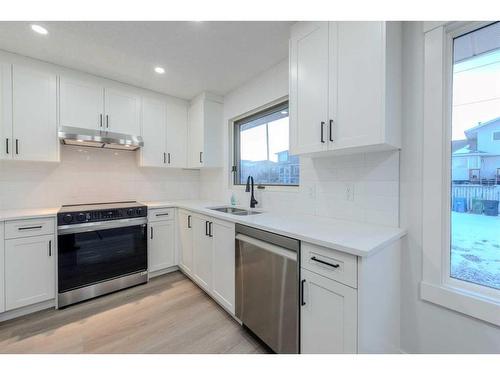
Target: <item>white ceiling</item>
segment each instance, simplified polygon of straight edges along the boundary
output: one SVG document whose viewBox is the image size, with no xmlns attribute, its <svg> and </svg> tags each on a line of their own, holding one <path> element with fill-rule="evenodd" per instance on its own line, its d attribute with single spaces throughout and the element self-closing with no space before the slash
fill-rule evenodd
<svg viewBox="0 0 500 375">
<path fill-rule="evenodd" d="M 45 36 L 34 33 L 30 27 L 31 22 L 0 22 L 0 49 L 24 55 L 175 96 L 189 99 L 204 91 L 210 91 L 222 96 L 288 56 L 288 38 L 291 22 L 182 22 L 178 21 L 146 22 L 94 22 L 36 22 L 48 29 L 49 34 Z M 167 71 L 162 76 L 152 70 L 156 66 L 163 66 Z"/>
</svg>

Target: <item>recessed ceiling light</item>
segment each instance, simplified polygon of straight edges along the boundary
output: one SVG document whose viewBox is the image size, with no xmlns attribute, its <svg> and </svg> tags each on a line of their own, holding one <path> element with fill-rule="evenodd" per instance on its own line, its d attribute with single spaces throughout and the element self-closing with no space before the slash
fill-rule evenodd
<svg viewBox="0 0 500 375">
<path fill-rule="evenodd" d="M 46 35 L 48 34 L 48 30 L 45 28 L 41 26 L 36 24 L 32 24 L 31 27 L 31 29 L 37 33 L 44 35 Z"/>
<path fill-rule="evenodd" d="M 156 67 L 155 66 L 154 71 L 159 74 L 163 74 L 165 73 L 165 69 L 161 67 Z"/>
</svg>

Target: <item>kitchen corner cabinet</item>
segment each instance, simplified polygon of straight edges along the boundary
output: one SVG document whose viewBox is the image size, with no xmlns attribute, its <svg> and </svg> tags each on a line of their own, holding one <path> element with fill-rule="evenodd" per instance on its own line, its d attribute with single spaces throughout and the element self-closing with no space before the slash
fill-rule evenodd
<svg viewBox="0 0 500 375">
<path fill-rule="evenodd" d="M 55 298 L 55 246 L 54 235 L 44 235 L 42 236 L 25 237 L 9 239 L 5 240 L 5 309 L 10 310 Z"/>
<path fill-rule="evenodd" d="M 59 85 L 60 89 L 59 109 L 60 113 L 60 125 L 74 127 L 108 131 L 119 133 L 134 135 L 140 135 L 140 118 L 141 98 L 133 92 L 120 87 L 116 87 L 111 85 L 105 86 L 101 83 L 90 79 L 85 80 L 66 76 L 61 76 Z"/>
<path fill-rule="evenodd" d="M 148 227 L 149 231 L 148 244 L 148 272 L 152 273 L 163 270 L 176 265 L 175 238 L 175 229 L 174 210 L 170 208 L 168 209 L 154 209 L 149 211 L 148 216 Z"/>
<path fill-rule="evenodd" d="M 233 223 L 198 214 L 183 210 L 179 210 L 179 233 L 180 258 L 179 262 L 181 270 L 186 274 L 231 314 L 235 313 L 235 228 Z"/>
<path fill-rule="evenodd" d="M 188 168 L 217 167 L 222 167 L 222 130 L 223 126 L 222 113 L 222 99 L 216 96 L 204 93 L 193 100 L 190 104 L 188 111 Z"/>
<path fill-rule="evenodd" d="M 1 155 L 3 159 L 34 161 L 59 161 L 59 146 L 57 138 L 57 120 L 56 95 L 57 83 L 55 74 L 34 68 L 17 65 L 1 64 L 1 115 L 0 132 L 2 136 Z"/>
<path fill-rule="evenodd" d="M 140 165 L 144 167 L 161 167 L 184 168 L 188 165 L 186 164 L 187 120 L 187 105 L 180 103 L 153 98 L 143 97 L 142 102 L 142 135 L 144 142 L 144 146 L 140 152 Z"/>
<path fill-rule="evenodd" d="M 339 153 L 350 153 L 396 149 L 401 147 L 401 24 L 397 22 L 366 21 L 368 22 L 298 22 L 292 27 L 290 42 L 289 80 L 290 94 L 290 146 L 292 154 L 302 154 L 312 156 Z"/>
</svg>

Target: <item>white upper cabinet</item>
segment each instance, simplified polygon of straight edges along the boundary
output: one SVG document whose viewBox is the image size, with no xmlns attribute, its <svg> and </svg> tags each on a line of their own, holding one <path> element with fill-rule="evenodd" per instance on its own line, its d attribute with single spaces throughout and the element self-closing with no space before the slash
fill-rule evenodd
<svg viewBox="0 0 500 375">
<path fill-rule="evenodd" d="M 222 129 L 223 125 L 222 114 L 222 100 L 216 96 L 205 93 L 196 98 L 192 101 L 188 111 L 188 168 L 214 167 L 218 167 L 222 166 Z"/>
<path fill-rule="evenodd" d="M 104 100 L 105 106 L 105 120 L 104 122 L 106 130 L 119 133 L 134 135 L 140 135 L 140 97 L 133 93 L 125 90 L 108 87 L 106 87 Z"/>
<path fill-rule="evenodd" d="M 292 154 L 314 154 L 320 152 L 336 152 L 349 153 L 395 149 L 400 148 L 401 106 L 401 24 L 397 22 L 299 22 L 292 27 L 290 46 L 290 140 Z"/>
<path fill-rule="evenodd" d="M 56 75 L 42 70 L 14 65 L 12 79 L 12 154 L 14 159 L 36 161 L 59 161 L 57 130 L 56 85 Z"/>
<path fill-rule="evenodd" d="M 104 90 L 102 86 L 90 81 L 79 80 L 63 76 L 60 79 L 60 125 L 74 127 L 92 129 L 102 129 L 104 120 L 103 117 Z"/>
<path fill-rule="evenodd" d="M 295 28 L 290 41 L 290 123 L 302 125 L 291 127 L 290 135 L 294 153 L 300 154 L 327 150 L 325 128 L 328 115 L 328 101 L 329 89 L 328 85 L 329 59 L 328 52 L 329 30 L 328 22 L 305 22 L 298 24 Z"/>
<path fill-rule="evenodd" d="M 60 107 L 60 125 L 106 131 L 134 135 L 140 135 L 140 121 L 141 99 L 133 90 L 107 84 L 96 79 L 83 79 L 75 78 L 65 75 L 60 78 L 60 97 L 59 101 Z"/>
<path fill-rule="evenodd" d="M 177 168 L 187 168 L 187 133 L 188 129 L 187 124 L 187 104 L 183 102 L 179 102 L 169 101 L 167 105 L 167 145 L 166 149 L 167 153 L 167 166 Z"/>
<path fill-rule="evenodd" d="M 144 143 L 144 146 L 141 150 L 141 166 L 161 167 L 166 165 L 166 104 L 164 101 L 148 98 L 143 98 L 142 105 L 142 135 Z"/>
<path fill-rule="evenodd" d="M 8 64 L 0 64 L 0 143 L 0 159 L 8 159 L 12 158 L 12 67 Z"/>
</svg>

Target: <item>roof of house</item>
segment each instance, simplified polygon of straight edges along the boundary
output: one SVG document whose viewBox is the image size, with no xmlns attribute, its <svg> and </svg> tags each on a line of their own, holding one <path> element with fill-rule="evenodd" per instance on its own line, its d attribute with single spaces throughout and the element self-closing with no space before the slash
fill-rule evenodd
<svg viewBox="0 0 500 375">
<path fill-rule="evenodd" d="M 473 133 L 476 133 L 478 129 L 494 124 L 495 124 L 498 122 L 500 126 L 500 117 L 498 117 L 491 120 L 481 123 L 481 122 L 477 125 L 469 129 L 465 130 L 465 132 L 464 132 L 467 137 Z"/>
</svg>

